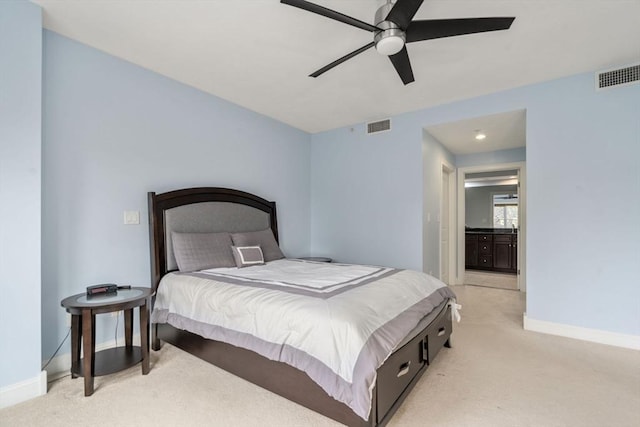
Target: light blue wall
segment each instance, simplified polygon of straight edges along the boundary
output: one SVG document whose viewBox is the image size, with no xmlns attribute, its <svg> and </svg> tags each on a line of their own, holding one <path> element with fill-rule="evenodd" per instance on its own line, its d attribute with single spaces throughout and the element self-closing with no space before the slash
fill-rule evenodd
<svg viewBox="0 0 640 427">
<path fill-rule="evenodd" d="M 367 135 L 363 125 L 329 131 L 312 136 L 311 153 L 312 164 L 311 171 L 312 192 L 311 203 L 311 253 L 319 256 L 326 255 L 338 261 L 371 264 L 382 264 L 399 267 L 422 269 L 422 198 L 421 194 L 422 168 L 421 144 L 422 130 L 398 123 L 401 119 L 393 122 L 394 132 Z M 415 233 L 415 239 L 407 238 Z"/>
<path fill-rule="evenodd" d="M 422 189 L 422 246 L 423 250 L 422 265 L 414 268 L 431 274 L 435 277 L 441 277 L 440 271 L 441 267 L 440 258 L 441 225 L 440 221 L 442 184 L 442 168 L 444 163 L 449 167 L 455 167 L 455 157 L 436 139 L 428 131 L 423 131 L 421 144 L 422 150 L 422 165 L 423 170 Z M 455 173 L 449 179 L 456 180 Z M 411 238 L 415 238 L 414 233 L 410 233 Z"/>
<path fill-rule="evenodd" d="M 365 136 L 361 125 L 312 135 L 311 224 L 312 252 L 350 261 L 378 263 L 418 269 L 422 267 L 421 241 L 423 232 L 421 221 L 423 187 L 420 157 L 423 128 L 437 124 L 521 109 L 527 110 L 527 294 L 527 318 L 640 336 L 640 287 L 636 285 L 640 272 L 640 221 L 640 120 L 640 85 L 615 88 L 599 92 L 594 91 L 594 73 L 585 74 L 506 91 L 392 117 L 394 130 L 371 137 Z M 434 188 L 425 187 L 425 210 L 436 210 Z M 487 159 L 460 159 L 459 166 L 483 164 Z M 523 151 L 507 158 L 501 155 L 498 162 L 522 160 Z M 437 254 L 426 254 L 433 266 Z"/>
<path fill-rule="evenodd" d="M 456 166 L 461 168 L 465 167 L 498 164 L 503 163 L 508 163 L 521 162 L 526 160 L 526 147 L 522 147 L 520 148 L 508 149 L 489 152 L 469 154 L 467 155 L 455 155 Z"/>
<path fill-rule="evenodd" d="M 125 283 L 144 286 L 150 286 L 147 208 L 147 191 L 161 192 L 192 186 L 219 186 L 244 190 L 277 202 L 280 238 L 284 253 L 291 256 L 308 255 L 310 246 L 310 225 L 309 171 L 310 161 L 309 134 L 194 89 L 46 30 L 44 35 L 43 262 L 42 305 L 43 357 L 50 355 L 66 333 L 64 312 L 59 303 L 66 296 L 83 291 L 87 285 L 105 282 Z M 113 340 L 115 320 L 107 316 L 99 316 L 97 342 Z M 124 210 L 140 211 L 141 225 L 123 225 Z"/>
<path fill-rule="evenodd" d="M 0 388 L 20 382 L 37 379 L 41 372 L 40 315 L 41 182 L 41 135 L 42 19 L 41 8 L 34 4 L 25 2 L 0 2 L 0 293 L 0 340 L 2 347 L 0 366 Z"/>
<path fill-rule="evenodd" d="M 640 244 L 640 85 L 614 88 L 598 92 L 594 90 L 594 74 L 589 73 L 546 83 L 528 90 L 541 89 L 529 94 L 531 108 L 527 112 L 527 247 L 528 277 L 527 314 L 530 318 L 622 333 L 640 335 Z"/>
</svg>

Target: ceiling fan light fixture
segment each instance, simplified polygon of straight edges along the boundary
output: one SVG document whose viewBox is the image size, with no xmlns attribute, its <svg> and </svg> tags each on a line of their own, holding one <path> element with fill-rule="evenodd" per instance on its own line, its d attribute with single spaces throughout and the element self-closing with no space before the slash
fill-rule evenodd
<svg viewBox="0 0 640 427">
<path fill-rule="evenodd" d="M 388 56 L 394 55 L 399 52 L 403 49 L 405 42 L 404 37 L 397 35 L 391 35 L 386 37 L 382 38 L 377 41 L 375 46 L 377 51 L 381 54 Z"/>
<path fill-rule="evenodd" d="M 376 26 L 380 31 L 376 32 L 374 36 L 375 47 L 378 53 L 387 56 L 395 55 L 402 50 L 406 42 L 406 36 L 404 31 L 395 23 L 386 19 L 394 5 L 393 1 L 388 1 L 376 11 L 374 22 Z"/>
<path fill-rule="evenodd" d="M 376 33 L 374 37 L 375 46 L 378 53 L 388 56 L 394 55 L 402 50 L 406 41 L 406 35 L 404 31 L 399 28 L 393 23 L 389 21 L 378 22 L 377 26 L 383 29 Z"/>
</svg>

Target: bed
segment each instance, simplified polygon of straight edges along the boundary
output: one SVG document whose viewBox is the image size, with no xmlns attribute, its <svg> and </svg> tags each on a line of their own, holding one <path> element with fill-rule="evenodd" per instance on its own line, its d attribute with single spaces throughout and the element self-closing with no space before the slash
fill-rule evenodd
<svg viewBox="0 0 640 427">
<path fill-rule="evenodd" d="M 234 239 L 268 231 L 277 247 L 278 237 L 276 204 L 255 195 L 232 189 L 204 187 L 148 194 L 152 283 L 156 293 L 152 318 L 152 350 L 159 350 L 161 341 L 167 342 L 236 375 L 348 426 L 382 426 L 388 422 L 443 346 L 450 346 L 455 295 L 445 286 L 434 282 L 429 289 L 421 283 L 424 278 L 435 280 L 421 273 L 379 267 L 321 263 L 296 259 L 275 259 L 245 268 L 219 268 L 196 271 L 184 267 L 185 259 L 177 237 L 230 234 Z M 229 312 L 241 294 L 250 299 L 251 313 Z M 359 320 L 353 320 L 358 312 L 375 312 L 363 324 L 367 332 L 360 333 L 354 326 Z M 313 317 L 324 311 L 332 313 L 326 324 Z M 227 324 L 230 318 L 245 319 L 236 326 Z M 262 246 L 265 260 L 270 256 L 268 243 Z M 274 311 L 279 313 L 273 319 L 262 316 Z M 319 278 L 312 284 L 306 285 L 305 278 Z M 219 324 L 209 325 L 209 319 L 222 319 Z M 402 294 L 397 303 L 392 301 L 393 294 Z M 213 307 L 213 311 L 193 308 L 197 306 Z M 278 335 L 286 335 L 281 344 L 276 343 Z M 325 339 L 328 329 L 336 335 Z M 304 317 L 310 318 L 311 325 L 305 325 Z M 324 344 L 337 341 L 335 348 Z M 344 330 L 335 324 L 345 323 Z"/>
</svg>

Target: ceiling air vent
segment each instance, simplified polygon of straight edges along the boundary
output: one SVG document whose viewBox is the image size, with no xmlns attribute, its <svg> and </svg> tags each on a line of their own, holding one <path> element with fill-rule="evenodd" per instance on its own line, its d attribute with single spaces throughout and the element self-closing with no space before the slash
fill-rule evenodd
<svg viewBox="0 0 640 427">
<path fill-rule="evenodd" d="M 381 132 L 390 131 L 391 129 L 391 121 L 390 119 L 386 119 L 384 120 L 367 123 L 367 134 L 372 134 Z"/>
<path fill-rule="evenodd" d="M 605 89 L 616 86 L 627 85 L 637 83 L 640 81 L 640 65 L 634 65 L 618 69 L 605 71 L 596 73 L 596 89 L 599 90 Z"/>
</svg>

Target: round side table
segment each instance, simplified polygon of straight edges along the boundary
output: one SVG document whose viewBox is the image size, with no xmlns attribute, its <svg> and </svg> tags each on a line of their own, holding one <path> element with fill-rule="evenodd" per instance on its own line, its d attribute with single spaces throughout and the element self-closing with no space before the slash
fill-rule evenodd
<svg viewBox="0 0 640 427">
<path fill-rule="evenodd" d="M 149 288 L 139 287 L 133 287 L 129 289 L 119 289 L 117 294 L 87 297 L 86 293 L 77 294 L 63 299 L 61 304 L 71 316 L 71 370 L 72 378 L 84 376 L 84 393 L 86 397 L 92 395 L 94 390 L 94 377 L 114 373 L 142 362 L 142 375 L 148 374 L 150 368 L 149 361 L 149 313 L 153 291 Z M 125 347 L 117 347 L 95 352 L 95 315 L 119 311 L 124 311 L 125 331 Z M 133 311 L 135 307 L 139 308 L 141 346 L 132 346 L 133 326 Z M 83 359 L 81 359 L 81 346 Z"/>
</svg>

